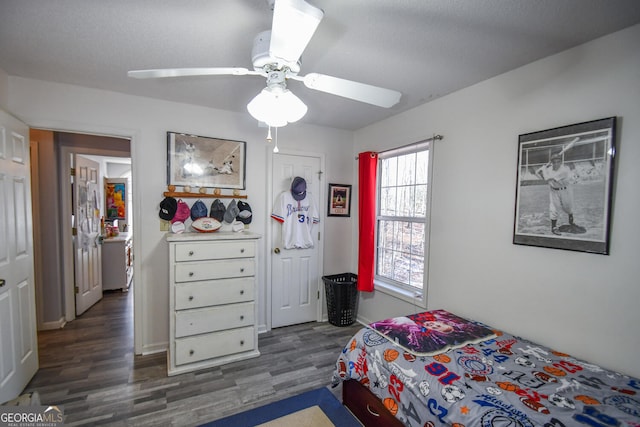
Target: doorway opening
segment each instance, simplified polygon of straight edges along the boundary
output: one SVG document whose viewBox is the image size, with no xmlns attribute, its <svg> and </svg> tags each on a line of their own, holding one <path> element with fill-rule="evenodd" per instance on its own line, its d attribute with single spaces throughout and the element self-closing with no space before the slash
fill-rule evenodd
<svg viewBox="0 0 640 427">
<path fill-rule="evenodd" d="M 98 160 L 105 176 L 112 173 L 107 171 L 119 170 L 118 175 L 131 176 L 131 141 L 126 138 L 112 137 L 31 129 L 32 185 L 34 233 L 34 266 L 36 281 L 36 314 L 38 330 L 58 329 L 76 318 L 75 302 L 76 284 L 76 274 L 74 262 L 74 239 L 72 217 L 73 196 L 70 181 L 72 155 L 79 155 Z M 104 211 L 105 200 L 102 180 L 99 184 L 101 195 L 97 198 L 100 210 Z M 126 230 L 131 234 L 133 225 L 131 220 Z M 117 163 L 115 168 L 106 164 Z M 133 197 L 129 205 L 132 212 Z"/>
</svg>

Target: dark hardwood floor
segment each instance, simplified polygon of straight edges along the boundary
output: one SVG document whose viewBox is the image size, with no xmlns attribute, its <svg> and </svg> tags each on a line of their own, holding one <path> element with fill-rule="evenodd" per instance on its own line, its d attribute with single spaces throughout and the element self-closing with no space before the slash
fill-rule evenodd
<svg viewBox="0 0 640 427">
<path fill-rule="evenodd" d="M 132 292 L 124 293 L 117 291 L 106 293 L 103 299 L 80 317 L 59 330 L 43 331 L 38 334 L 40 368 L 24 392 L 38 391 L 42 405 L 63 405 L 66 418 L 65 425 L 152 426 L 194 426 L 330 384 L 331 377 L 339 352 L 361 325 L 357 324 L 347 327 L 335 327 L 328 323 L 310 323 L 275 329 L 259 336 L 260 357 L 172 377 L 167 377 L 165 353 L 137 357 L 133 352 L 133 333 Z"/>
</svg>

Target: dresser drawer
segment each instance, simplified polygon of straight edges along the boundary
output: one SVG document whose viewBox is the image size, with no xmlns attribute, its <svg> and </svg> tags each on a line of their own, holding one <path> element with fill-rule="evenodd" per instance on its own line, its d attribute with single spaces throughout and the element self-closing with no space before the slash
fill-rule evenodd
<svg viewBox="0 0 640 427">
<path fill-rule="evenodd" d="M 175 309 L 179 310 L 234 303 L 252 301 L 255 299 L 254 291 L 255 283 L 255 277 L 245 277 L 247 278 L 224 279 L 195 282 L 188 282 L 180 283 L 175 285 Z"/>
<path fill-rule="evenodd" d="M 343 403 L 358 419 L 364 426 L 379 427 L 402 427 L 403 425 L 398 419 L 394 417 L 384 405 L 382 401 L 367 388 L 355 380 L 349 380 L 342 383 L 343 389 Z"/>
<path fill-rule="evenodd" d="M 223 331 L 195 337 L 180 338 L 175 340 L 175 361 L 176 365 L 181 365 L 242 352 L 255 350 L 254 344 L 255 334 L 253 326 L 245 328 Z"/>
<path fill-rule="evenodd" d="M 209 260 L 233 258 L 250 258 L 255 256 L 255 246 L 252 242 L 238 241 L 232 242 L 227 241 L 223 242 L 201 242 L 179 243 L 175 245 L 175 262 L 192 261 Z"/>
<path fill-rule="evenodd" d="M 181 263 L 175 263 L 175 282 L 185 282 L 206 280 L 228 278 L 255 276 L 255 262 L 253 258 L 235 259 Z"/>
<path fill-rule="evenodd" d="M 250 303 L 233 304 L 188 310 L 179 311 L 175 313 L 175 337 L 182 337 L 253 325 L 255 318 L 254 314 L 255 304 L 252 302 Z"/>
</svg>

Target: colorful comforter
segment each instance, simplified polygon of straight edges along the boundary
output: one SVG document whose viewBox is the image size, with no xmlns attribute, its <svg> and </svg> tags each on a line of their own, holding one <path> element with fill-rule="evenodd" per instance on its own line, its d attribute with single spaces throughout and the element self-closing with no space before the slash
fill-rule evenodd
<svg viewBox="0 0 640 427">
<path fill-rule="evenodd" d="M 640 380 L 608 370 L 500 331 L 493 331 L 480 323 L 467 321 L 442 310 L 438 310 L 400 318 L 399 323 L 407 326 L 404 333 L 381 326 L 395 323 L 393 318 L 374 323 L 362 329 L 351 339 L 338 358 L 333 378 L 334 387 L 344 380 L 354 379 L 369 388 L 399 420 L 408 426 L 453 425 L 457 427 L 494 426 L 548 427 L 591 426 L 640 426 Z M 465 324 L 473 337 L 457 338 L 448 343 L 437 328 L 433 329 L 420 320 L 433 318 L 447 324 L 446 317 L 463 329 Z M 416 324 L 421 333 L 441 343 L 440 351 L 420 340 L 407 337 L 406 333 L 416 333 Z M 426 344 L 430 356 L 424 356 Z M 414 350 L 412 340 L 417 346 Z"/>
</svg>

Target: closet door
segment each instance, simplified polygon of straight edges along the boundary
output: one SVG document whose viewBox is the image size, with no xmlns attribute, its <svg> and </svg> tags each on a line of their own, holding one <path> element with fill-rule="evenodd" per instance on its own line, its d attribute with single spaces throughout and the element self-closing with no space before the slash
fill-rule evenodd
<svg viewBox="0 0 640 427">
<path fill-rule="evenodd" d="M 30 181 L 29 130 L 27 126 L 0 110 L 0 243 L 0 314 L 0 403 L 13 399 L 19 395 L 38 369 L 37 338 L 35 308 L 31 191 Z"/>
<path fill-rule="evenodd" d="M 312 235 L 315 242 L 313 248 L 299 249 L 285 249 L 282 245 L 283 224 L 271 219 L 272 246 L 270 255 L 271 261 L 271 301 L 272 327 L 278 327 L 318 320 L 319 291 L 321 279 L 319 269 L 320 250 L 319 231 L 319 225 L 315 225 L 312 229 Z M 307 183 L 307 197 L 312 197 L 318 210 L 320 210 L 320 180 L 321 162 L 319 157 L 281 154 L 273 154 L 273 195 L 272 206 L 282 191 L 289 191 L 293 178 L 299 176 L 305 179 Z M 323 216 L 318 212 L 319 217 Z"/>
</svg>

